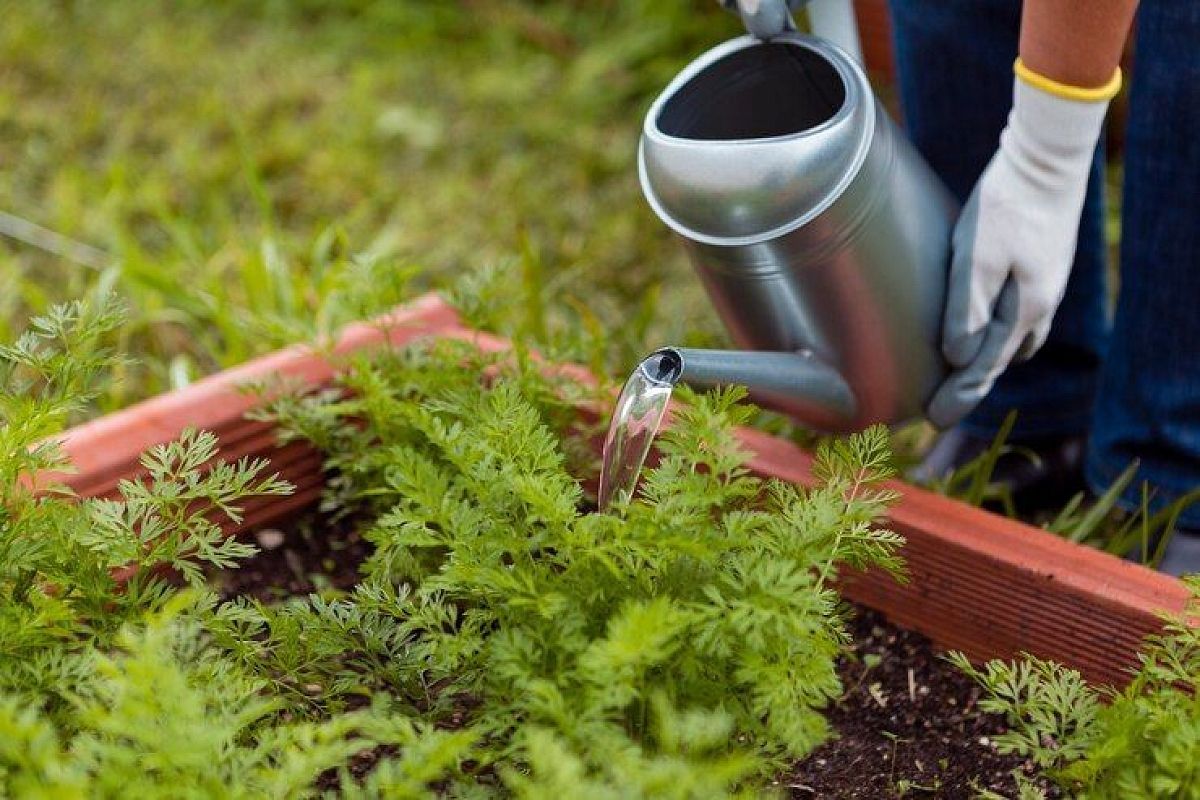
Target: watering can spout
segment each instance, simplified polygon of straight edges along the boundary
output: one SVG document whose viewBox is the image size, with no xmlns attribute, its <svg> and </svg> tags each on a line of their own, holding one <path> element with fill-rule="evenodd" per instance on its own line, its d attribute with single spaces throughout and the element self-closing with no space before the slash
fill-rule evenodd
<svg viewBox="0 0 1200 800">
<path fill-rule="evenodd" d="M 672 347 L 657 351 L 656 355 L 666 356 L 677 364 L 678 381 L 699 388 L 711 388 L 722 385 L 735 384 L 747 386 L 754 400 L 764 406 L 785 412 L 817 429 L 830 432 L 844 432 L 857 428 L 857 402 L 849 385 L 839 372 L 810 351 L 788 352 L 741 351 Z"/>
</svg>

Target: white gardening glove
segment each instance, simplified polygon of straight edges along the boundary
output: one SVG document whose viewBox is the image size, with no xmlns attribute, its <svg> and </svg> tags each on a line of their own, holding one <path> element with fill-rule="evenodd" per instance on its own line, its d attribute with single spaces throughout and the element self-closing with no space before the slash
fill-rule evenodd
<svg viewBox="0 0 1200 800">
<path fill-rule="evenodd" d="M 942 349 L 953 370 L 927 406 L 928 418 L 941 428 L 958 423 L 990 390 L 998 377 L 1014 359 L 1029 358 L 1045 341 L 1056 309 L 1062 299 L 1076 250 L 1077 234 L 1093 155 L 1109 101 L 1119 84 L 1119 72 L 1110 86 L 1099 90 L 1076 90 L 1033 76 L 1049 86 L 1049 90 L 1036 87 L 1020 76 L 1029 72 L 1018 63 L 1013 106 L 998 149 L 976 185 L 956 225 L 952 243 L 953 252 L 944 319 Z M 1068 99 L 1058 94 L 1073 91 L 1088 99 Z"/>
</svg>

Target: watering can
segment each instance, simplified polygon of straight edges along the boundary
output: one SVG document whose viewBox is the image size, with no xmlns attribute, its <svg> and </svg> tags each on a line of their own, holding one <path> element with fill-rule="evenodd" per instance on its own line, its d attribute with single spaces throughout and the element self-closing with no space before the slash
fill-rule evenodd
<svg viewBox="0 0 1200 800">
<path fill-rule="evenodd" d="M 653 103 L 646 116 L 639 151 L 639 175 L 643 191 L 655 213 L 679 235 L 714 306 L 740 351 L 664 347 L 653 356 L 670 363 L 682 382 L 702 387 L 731 383 L 746 385 L 756 403 L 785 412 L 817 430 L 846 433 L 876 423 L 896 424 L 919 416 L 948 371 L 939 347 L 952 229 L 958 209 L 954 198 L 887 116 L 857 61 L 825 39 L 799 34 L 789 25 L 769 24 L 770 38 L 759 38 L 752 14 L 788 13 L 785 0 L 736 0 L 752 34 L 716 46 L 686 67 Z"/>
</svg>

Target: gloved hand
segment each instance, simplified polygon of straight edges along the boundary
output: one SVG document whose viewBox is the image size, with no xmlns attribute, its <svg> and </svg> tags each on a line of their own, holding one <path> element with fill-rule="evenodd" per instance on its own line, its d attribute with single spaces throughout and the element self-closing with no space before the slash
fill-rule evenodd
<svg viewBox="0 0 1200 800">
<path fill-rule="evenodd" d="M 953 253 L 943 325 L 942 350 L 953 371 L 934 395 L 927 409 L 929 419 L 940 427 L 950 427 L 967 414 L 991 389 L 996 379 L 1014 359 L 1028 358 L 1045 343 L 1055 311 L 1063 297 L 1075 253 L 1078 229 L 1092 159 L 1109 101 L 1121 84 L 1119 70 L 1108 86 L 1097 89 L 1078 89 L 1057 84 L 1030 71 L 1017 61 L 1013 106 L 997 151 L 974 188 L 955 227 L 952 244 Z"/>
</svg>

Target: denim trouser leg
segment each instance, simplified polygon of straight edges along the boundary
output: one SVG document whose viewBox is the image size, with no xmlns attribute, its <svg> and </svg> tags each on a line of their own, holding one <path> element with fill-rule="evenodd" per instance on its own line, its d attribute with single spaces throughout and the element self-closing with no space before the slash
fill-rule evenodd
<svg viewBox="0 0 1200 800">
<path fill-rule="evenodd" d="M 905 128 L 917 147 L 960 200 L 964 201 L 996 149 L 1012 103 L 1013 63 L 1017 53 L 1021 0 L 890 0 Z M 1030 361 L 1012 366 L 963 425 L 971 432 L 991 436 L 1012 408 L 1019 412 L 1014 438 L 1086 433 L 1107 338 L 1102 154 L 1096 154 L 1080 226 L 1078 250 L 1066 294 L 1045 345 Z"/>
<path fill-rule="evenodd" d="M 1111 348 L 1102 372 L 1086 474 L 1095 489 L 1104 488 L 1135 458 L 1142 460 L 1138 478 L 1123 499 L 1129 508 L 1140 505 L 1140 483 L 1147 480 L 1156 491 L 1156 507 L 1200 485 L 1200 3 L 1195 0 L 1152 0 L 1141 5 L 1138 16 L 1125 166 L 1120 292 Z M 1200 527 L 1200 506 L 1192 506 L 1181 521 L 1189 527 Z"/>
</svg>

